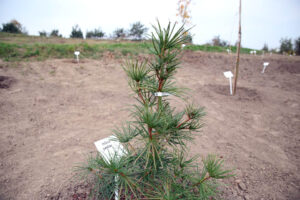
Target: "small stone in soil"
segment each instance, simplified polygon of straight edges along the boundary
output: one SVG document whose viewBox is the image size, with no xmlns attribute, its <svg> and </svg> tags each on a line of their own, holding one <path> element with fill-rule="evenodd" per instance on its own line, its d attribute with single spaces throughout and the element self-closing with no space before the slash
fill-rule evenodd
<svg viewBox="0 0 300 200">
<path fill-rule="evenodd" d="M 241 183 L 238 183 L 239 188 L 244 191 L 246 191 L 246 189 L 247 189 L 245 184 L 243 182 L 239 182 Z"/>
</svg>

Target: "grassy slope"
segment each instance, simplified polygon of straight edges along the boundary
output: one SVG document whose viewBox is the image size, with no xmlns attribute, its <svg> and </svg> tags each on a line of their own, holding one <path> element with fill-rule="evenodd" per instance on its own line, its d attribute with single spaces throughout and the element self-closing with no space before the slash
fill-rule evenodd
<svg viewBox="0 0 300 200">
<path fill-rule="evenodd" d="M 105 40 L 79 39 L 70 39 L 50 37 L 26 36 L 27 35 L 3 33 L 0 32 L 0 58 L 6 61 L 33 60 L 43 60 L 49 58 L 73 58 L 75 49 L 81 52 L 80 58 L 91 58 L 95 59 L 100 58 L 105 51 L 110 51 L 117 55 L 122 55 L 124 56 L 129 54 L 134 55 L 148 53 L 148 49 L 150 46 L 149 42 L 116 41 Z M 223 47 L 206 45 L 189 45 L 184 48 L 186 49 L 194 51 L 222 52 L 226 52 L 227 47 Z M 248 53 L 253 49 L 242 48 L 240 53 Z M 236 52 L 236 47 L 231 47 L 232 52 Z"/>
</svg>

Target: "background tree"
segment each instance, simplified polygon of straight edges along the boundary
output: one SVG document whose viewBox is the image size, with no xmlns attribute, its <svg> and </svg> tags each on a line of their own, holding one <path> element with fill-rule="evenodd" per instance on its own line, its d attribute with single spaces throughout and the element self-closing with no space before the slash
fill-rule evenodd
<svg viewBox="0 0 300 200">
<path fill-rule="evenodd" d="M 39 31 L 39 35 L 42 37 L 47 37 L 47 32 L 43 30 L 44 31 Z"/>
<path fill-rule="evenodd" d="M 203 108 L 192 104 L 188 104 L 179 110 L 171 107 L 167 97 L 155 95 L 160 92 L 169 93 L 179 98 L 184 91 L 176 86 L 174 76 L 180 64 L 181 45 L 186 42 L 186 32 L 183 26 L 178 28 L 170 24 L 165 28 L 161 28 L 159 22 L 157 27 L 153 27 L 155 31 L 152 35 L 152 51 L 154 58 L 146 61 L 129 60 L 124 63 L 123 67 L 129 79 L 129 85 L 135 94 L 137 102 L 132 108 L 132 120 L 120 128 L 114 130 L 114 140 L 120 142 L 125 150 L 121 156 L 114 154 L 107 160 L 99 154 L 95 157 L 90 158 L 86 166 L 81 168 L 86 173 L 92 177 L 92 183 L 95 187 L 93 193 L 96 199 L 109 199 L 116 198 L 115 190 L 118 190 L 118 199 L 148 199 L 171 200 L 192 200 L 200 199 L 204 200 L 215 199 L 218 191 L 217 179 L 222 179 L 231 176 L 231 170 L 223 170 L 223 161 L 216 156 L 210 155 L 198 162 L 196 157 L 189 158 L 187 154 L 187 143 L 193 140 L 197 131 L 202 127 L 202 118 L 205 114 Z"/>
<path fill-rule="evenodd" d="M 116 38 L 125 38 L 126 37 L 126 33 L 124 29 L 122 28 L 117 28 L 113 33 L 113 37 Z"/>
<path fill-rule="evenodd" d="M 105 33 L 100 29 L 102 28 L 97 28 L 99 29 L 95 29 L 92 31 L 87 31 L 86 34 L 86 38 L 101 38 L 105 36 Z"/>
<path fill-rule="evenodd" d="M 293 48 L 292 45 L 292 40 L 288 38 L 282 38 L 280 41 L 280 53 L 290 53 L 288 54 L 292 53 Z"/>
<path fill-rule="evenodd" d="M 187 43 L 191 43 L 192 45 L 193 41 L 193 35 L 192 37 L 191 33 L 189 33 L 186 35 L 186 39 Z"/>
<path fill-rule="evenodd" d="M 5 23 L 7 24 L 2 24 L 2 32 L 15 33 L 21 33 L 21 29 L 20 31 L 13 23 Z"/>
<path fill-rule="evenodd" d="M 83 38 L 83 34 L 81 30 L 78 25 L 76 25 L 72 27 L 72 31 L 70 37 L 73 38 Z"/>
<path fill-rule="evenodd" d="M 23 31 L 26 32 L 22 26 L 21 23 L 16 20 L 12 20 L 8 23 L 6 23 L 2 24 L 2 30 L 1 30 L 2 32 L 15 33 L 22 33 Z"/>
<path fill-rule="evenodd" d="M 191 12 L 189 8 L 190 4 L 191 4 L 191 0 L 178 0 L 178 7 L 176 17 L 177 15 L 180 19 L 182 24 L 184 24 L 186 28 L 190 26 L 191 22 Z M 186 38 L 187 43 L 192 43 L 192 36 L 190 32 L 186 32 Z"/>
<path fill-rule="evenodd" d="M 186 25 L 190 24 L 191 14 L 190 16 L 191 11 L 189 9 L 189 5 L 191 4 L 191 0 L 178 0 L 178 10 L 177 8 L 178 14 L 177 12 L 176 16 L 180 17 L 182 24 L 186 24 Z"/>
<path fill-rule="evenodd" d="M 140 40 L 142 39 L 143 35 L 147 32 L 148 28 L 147 28 L 142 24 L 139 22 L 134 23 L 132 24 L 130 29 L 129 30 L 129 35 L 134 37 L 135 39 Z"/>
<path fill-rule="evenodd" d="M 263 51 L 268 52 L 269 50 L 268 45 L 265 43 L 262 49 Z"/>
<path fill-rule="evenodd" d="M 296 40 L 295 38 L 294 50 L 296 54 L 296 55 L 300 55 L 300 38 L 299 36 Z"/>
<path fill-rule="evenodd" d="M 63 35 L 59 34 L 59 30 L 57 29 L 53 29 L 50 34 L 51 37 L 63 37 L 61 36 Z"/>
<path fill-rule="evenodd" d="M 212 39 L 211 44 L 214 46 L 222 46 L 223 47 L 228 46 L 228 42 L 224 40 L 221 40 L 220 36 L 216 36 Z"/>
</svg>

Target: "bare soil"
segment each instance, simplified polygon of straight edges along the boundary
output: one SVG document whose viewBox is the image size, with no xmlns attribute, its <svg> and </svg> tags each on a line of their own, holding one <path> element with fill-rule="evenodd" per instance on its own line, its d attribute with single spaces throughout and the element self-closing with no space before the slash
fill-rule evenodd
<svg viewBox="0 0 300 200">
<path fill-rule="evenodd" d="M 93 142 L 112 134 L 111 129 L 128 119 L 127 107 L 135 102 L 120 64 L 120 59 L 109 59 L 104 56 L 102 60 L 86 60 L 78 64 L 66 59 L 38 62 L 0 63 L 0 199 L 87 199 L 89 186 L 82 181 L 73 178 L 74 173 L 73 168 L 84 163 L 90 153 L 96 151 Z M 224 181 L 222 198 L 229 200 L 235 199 L 260 200 L 276 199 L 281 200 L 286 199 L 293 200 L 300 199 L 300 175 L 299 171 L 300 111 L 299 107 L 300 97 L 300 58 L 274 55 L 257 56 L 241 55 L 240 72 L 236 96 L 229 96 L 228 80 L 223 76 L 223 71 L 232 70 L 236 56 L 218 53 L 186 52 L 182 58 L 182 67 L 176 76 L 179 86 L 191 88 L 189 101 L 202 105 L 206 108 L 205 126 L 191 147 L 191 154 L 197 153 L 203 156 L 213 153 L 223 157 L 226 162 L 226 167 L 235 169 L 236 176 Z M 180 109 L 184 105 L 180 99 L 171 98 L 171 103 Z M 263 75 L 261 72 L 264 61 L 271 62 Z"/>
</svg>

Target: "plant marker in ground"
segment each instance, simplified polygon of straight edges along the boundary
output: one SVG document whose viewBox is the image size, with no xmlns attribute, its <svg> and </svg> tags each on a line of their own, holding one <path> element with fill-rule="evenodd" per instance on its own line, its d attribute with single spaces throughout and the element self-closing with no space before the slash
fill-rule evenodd
<svg viewBox="0 0 300 200">
<path fill-rule="evenodd" d="M 167 92 L 155 92 L 154 95 L 158 97 L 170 96 L 171 94 Z"/>
<path fill-rule="evenodd" d="M 122 144 L 115 140 L 116 138 L 117 137 L 111 136 L 97 141 L 95 142 L 94 143 L 97 149 L 106 161 L 109 162 L 115 155 L 118 159 L 119 158 L 125 154 L 126 152 L 122 145 Z M 118 185 L 116 184 L 115 196 L 115 200 L 118 200 L 119 195 L 118 192 Z M 115 181 L 117 184 L 118 180 L 118 176 L 115 176 Z"/>
<path fill-rule="evenodd" d="M 232 79 L 233 75 L 231 71 L 226 71 L 225 73 L 224 71 L 224 76 L 229 79 L 230 89 L 230 94 L 232 95 L 233 94 L 232 91 Z"/>
<path fill-rule="evenodd" d="M 77 63 L 79 63 L 79 56 L 80 52 L 79 51 L 75 51 L 74 54 L 76 57 Z"/>
<path fill-rule="evenodd" d="M 263 65 L 264 66 L 262 72 L 260 73 L 264 73 L 266 68 L 269 64 L 269 62 L 264 62 Z"/>
</svg>

